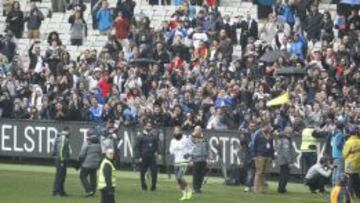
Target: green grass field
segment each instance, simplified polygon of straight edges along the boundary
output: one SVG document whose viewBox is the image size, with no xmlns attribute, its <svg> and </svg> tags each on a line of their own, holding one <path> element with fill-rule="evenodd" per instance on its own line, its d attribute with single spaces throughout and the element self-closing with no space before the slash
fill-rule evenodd
<svg viewBox="0 0 360 203">
<path fill-rule="evenodd" d="M 53 167 L 18 165 L 0 164 L 0 202 L 5 203 L 54 203 L 58 202 L 67 203 L 88 203 L 99 202 L 99 197 L 98 193 L 94 198 L 84 198 L 82 188 L 80 184 L 78 173 L 73 169 L 69 169 L 66 184 L 66 190 L 71 196 L 64 198 L 55 198 L 51 197 L 54 171 Z M 274 182 L 270 184 L 270 194 L 258 195 L 251 193 L 244 193 L 242 187 L 229 187 L 221 184 L 221 179 L 217 178 L 210 178 L 208 182 L 203 189 L 203 194 L 194 196 L 194 199 L 186 202 L 207 203 L 323 203 L 328 202 L 328 195 L 314 194 L 310 194 L 304 186 L 299 184 L 289 184 L 288 189 L 289 193 L 284 195 L 280 195 L 275 192 L 276 187 Z M 154 192 L 142 192 L 139 188 L 138 174 L 131 172 L 124 172 L 120 171 L 117 175 L 116 201 L 120 203 L 167 203 L 178 202 L 180 194 L 173 179 L 169 180 L 166 175 L 160 175 L 159 180 L 158 191 Z M 360 201 L 355 202 L 360 203 Z"/>
</svg>

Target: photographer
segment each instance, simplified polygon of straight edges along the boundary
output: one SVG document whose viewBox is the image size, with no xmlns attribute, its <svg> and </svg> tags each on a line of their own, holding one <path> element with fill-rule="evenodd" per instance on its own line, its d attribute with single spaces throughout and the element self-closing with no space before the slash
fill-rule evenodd
<svg viewBox="0 0 360 203">
<path fill-rule="evenodd" d="M 329 165 L 328 160 L 325 158 L 321 158 L 319 163 L 314 164 L 308 171 L 305 177 L 305 185 L 307 185 L 312 193 L 316 193 L 318 189 L 320 193 L 324 193 L 325 191 L 324 187 L 326 183 L 331 175 L 332 171 L 332 169 Z"/>
</svg>

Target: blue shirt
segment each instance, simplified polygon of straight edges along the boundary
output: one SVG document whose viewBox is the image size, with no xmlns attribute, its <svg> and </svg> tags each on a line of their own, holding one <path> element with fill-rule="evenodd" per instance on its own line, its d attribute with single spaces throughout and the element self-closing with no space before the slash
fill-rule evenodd
<svg viewBox="0 0 360 203">
<path fill-rule="evenodd" d="M 332 155 L 333 160 L 334 159 L 342 159 L 343 157 L 343 156 L 342 152 L 345 141 L 345 137 L 343 133 L 341 131 L 337 131 L 332 135 L 331 139 Z"/>
<path fill-rule="evenodd" d="M 112 17 L 109 9 L 100 9 L 97 13 L 96 18 L 98 21 L 98 27 L 99 31 L 104 32 L 110 29 L 111 29 L 112 25 Z"/>
<path fill-rule="evenodd" d="M 93 121 L 97 122 L 101 122 L 102 119 L 100 118 L 102 118 L 103 108 L 101 105 L 96 105 L 98 106 L 94 106 L 90 108 L 91 116 Z"/>
</svg>

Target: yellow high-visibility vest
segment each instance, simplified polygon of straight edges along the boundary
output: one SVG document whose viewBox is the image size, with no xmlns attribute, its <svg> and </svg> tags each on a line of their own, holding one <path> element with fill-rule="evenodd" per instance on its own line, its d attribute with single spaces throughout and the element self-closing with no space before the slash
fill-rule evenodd
<svg viewBox="0 0 360 203">
<path fill-rule="evenodd" d="M 317 149 L 312 149 L 311 145 L 316 147 L 316 137 L 315 139 L 312 135 L 314 131 L 314 129 L 310 128 L 305 128 L 302 132 L 302 138 L 301 151 L 310 152 L 315 152 L 316 150 Z"/>
<path fill-rule="evenodd" d="M 116 185 L 116 181 L 115 172 L 116 170 L 112 162 L 105 158 L 104 158 L 102 162 L 101 161 L 100 169 L 98 175 L 98 190 L 100 190 L 106 187 L 105 177 L 103 173 L 104 168 L 105 164 L 109 164 L 110 165 L 112 169 L 112 174 L 111 172 L 112 178 L 111 176 L 112 182 L 112 187 L 115 187 Z"/>
</svg>

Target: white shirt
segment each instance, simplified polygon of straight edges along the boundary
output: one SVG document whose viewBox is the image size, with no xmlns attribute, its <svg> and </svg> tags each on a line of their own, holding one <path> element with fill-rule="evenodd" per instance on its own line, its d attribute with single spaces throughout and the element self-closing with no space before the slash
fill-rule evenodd
<svg viewBox="0 0 360 203">
<path fill-rule="evenodd" d="M 97 87 L 97 85 L 99 81 L 94 78 L 95 77 L 89 76 L 88 78 L 89 90 L 91 90 Z"/>
<path fill-rule="evenodd" d="M 43 61 L 41 56 L 38 56 L 37 61 L 37 63 L 34 70 L 35 73 L 41 73 L 43 69 Z"/>
<path fill-rule="evenodd" d="M 325 169 L 320 163 L 316 163 L 318 164 L 313 165 L 308 171 L 305 177 L 305 179 L 311 179 L 318 175 L 320 175 L 326 177 L 330 177 L 332 170 L 328 169 L 329 170 L 325 170 Z"/>
<path fill-rule="evenodd" d="M 194 33 L 192 37 L 193 43 L 193 45 L 195 49 L 199 47 L 200 45 L 200 43 L 201 41 L 206 42 L 208 41 L 208 37 L 206 33 Z"/>
<path fill-rule="evenodd" d="M 169 150 L 170 154 L 174 156 L 174 163 L 177 164 L 186 163 L 190 161 L 190 155 L 186 160 L 184 156 L 191 153 L 193 149 L 193 145 L 194 146 L 190 138 L 184 135 L 183 135 L 181 139 L 179 140 L 178 140 L 174 138 L 171 140 Z"/>
</svg>

